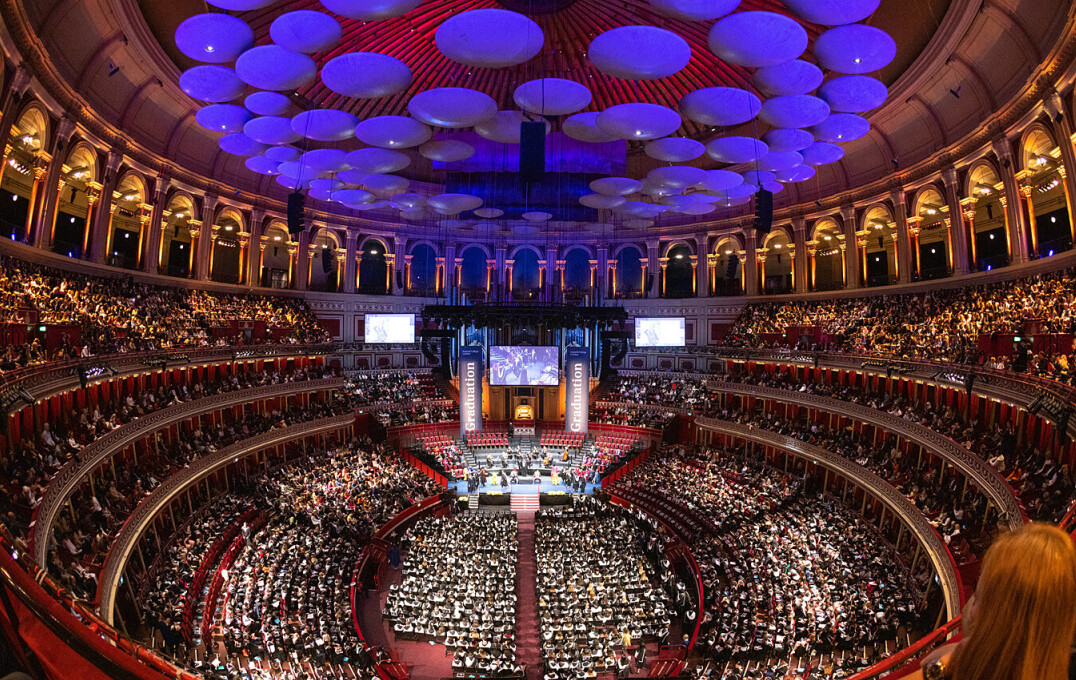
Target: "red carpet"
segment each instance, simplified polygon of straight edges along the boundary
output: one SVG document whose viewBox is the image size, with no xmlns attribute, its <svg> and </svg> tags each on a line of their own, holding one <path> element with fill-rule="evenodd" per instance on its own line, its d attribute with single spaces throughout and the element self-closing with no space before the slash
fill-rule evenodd
<svg viewBox="0 0 1076 680">
<path fill-rule="evenodd" d="M 539 641 L 539 622 L 536 597 L 536 563 L 534 541 L 534 512 L 517 514 L 518 522 L 517 610 L 516 634 L 517 658 L 520 663 L 526 664 L 528 680 L 538 680 L 542 677 L 541 660 Z"/>
</svg>

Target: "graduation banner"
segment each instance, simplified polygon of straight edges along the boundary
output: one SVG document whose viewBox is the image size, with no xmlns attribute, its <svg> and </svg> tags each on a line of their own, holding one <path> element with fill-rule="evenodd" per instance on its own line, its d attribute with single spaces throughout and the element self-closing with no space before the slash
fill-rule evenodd
<svg viewBox="0 0 1076 680">
<path fill-rule="evenodd" d="M 482 405 L 482 380 L 484 359 L 483 348 L 479 346 L 462 346 L 459 351 L 459 374 L 460 426 L 460 434 L 465 436 L 467 432 L 481 431 Z"/>
<path fill-rule="evenodd" d="M 589 350 L 585 347 L 569 347 L 566 351 L 565 369 L 566 379 L 566 398 L 565 419 L 566 431 L 572 433 L 586 433 L 588 429 L 589 389 Z"/>
</svg>

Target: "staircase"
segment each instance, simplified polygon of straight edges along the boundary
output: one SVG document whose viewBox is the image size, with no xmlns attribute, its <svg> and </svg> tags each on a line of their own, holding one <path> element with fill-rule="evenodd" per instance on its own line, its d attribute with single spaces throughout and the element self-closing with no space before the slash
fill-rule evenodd
<svg viewBox="0 0 1076 680">
<path fill-rule="evenodd" d="M 534 544 L 534 516 L 532 512 L 518 515 L 518 539 L 517 596 L 518 606 L 516 628 L 517 660 L 527 666 L 526 680 L 539 680 L 542 676 L 541 653 L 539 643 L 539 619 L 536 598 L 536 562 Z M 517 496 L 513 494 L 513 510 L 515 510 L 515 500 Z M 534 499 L 537 505 L 537 496 L 525 496 Z"/>
<path fill-rule="evenodd" d="M 540 496 L 537 494 L 511 494 L 510 501 L 510 506 L 512 511 L 517 514 L 530 514 L 536 512 L 540 506 Z"/>
<path fill-rule="evenodd" d="M 473 493 L 468 495 L 468 509 L 471 511 L 477 511 L 479 508 L 479 493 Z"/>
</svg>

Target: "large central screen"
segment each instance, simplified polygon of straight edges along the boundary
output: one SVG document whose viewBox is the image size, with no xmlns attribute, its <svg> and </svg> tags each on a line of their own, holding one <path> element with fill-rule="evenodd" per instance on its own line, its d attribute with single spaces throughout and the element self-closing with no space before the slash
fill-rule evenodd
<svg viewBox="0 0 1076 680">
<path fill-rule="evenodd" d="M 553 386 L 559 384 L 559 351 L 557 347 L 492 346 L 489 350 L 490 370 L 490 384 L 498 386 Z"/>
<path fill-rule="evenodd" d="M 636 347 L 677 347 L 686 345 L 685 322 L 684 317 L 662 317 L 654 318 L 642 317 L 634 319 L 635 339 Z"/>
<path fill-rule="evenodd" d="M 366 343 L 376 344 L 389 343 L 415 343 L 415 316 L 411 314 L 365 314 L 364 335 Z"/>
</svg>

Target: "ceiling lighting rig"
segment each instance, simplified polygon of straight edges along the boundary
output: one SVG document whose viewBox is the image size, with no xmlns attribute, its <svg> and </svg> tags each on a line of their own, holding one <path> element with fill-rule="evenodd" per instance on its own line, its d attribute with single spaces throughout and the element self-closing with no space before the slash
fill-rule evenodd
<svg viewBox="0 0 1076 680">
<path fill-rule="evenodd" d="M 845 145 L 868 134 L 871 124 L 861 115 L 882 105 L 888 96 L 886 85 L 870 74 L 889 65 L 897 52 L 893 39 L 881 29 L 862 23 L 876 10 L 881 0 L 784 0 L 778 11 L 740 10 L 740 0 L 656 0 L 632 2 L 670 18 L 663 27 L 630 23 L 595 34 L 580 59 L 617 86 L 602 90 L 602 108 L 595 101 L 599 81 L 578 71 L 576 79 L 560 77 L 521 78 L 508 103 L 479 76 L 466 79 L 473 87 L 417 84 L 413 51 L 386 49 L 384 41 L 367 40 L 370 51 L 342 51 L 342 41 L 365 22 L 386 22 L 417 9 L 423 0 L 321 0 L 320 8 L 281 12 L 271 21 L 266 43 L 245 20 L 276 0 L 207 0 L 217 8 L 251 15 L 212 12 L 192 16 L 177 27 L 174 40 L 184 54 L 202 63 L 183 72 L 178 83 L 191 97 L 206 103 L 196 115 L 199 125 L 220 134 L 220 149 L 243 158 L 249 171 L 274 176 L 281 186 L 358 211 L 394 211 L 401 219 L 500 217 L 504 206 L 485 206 L 482 197 L 456 193 L 429 196 L 413 189 L 401 175 L 418 155 L 447 166 L 471 159 L 475 146 L 440 133 L 466 130 L 505 146 L 520 145 L 520 126 L 526 121 L 545 121 L 546 127 L 585 144 L 636 143 L 661 165 L 642 177 L 608 177 L 594 181 L 578 203 L 637 226 L 649 225 L 665 212 L 694 217 L 748 203 L 760 188 L 777 194 L 787 184 L 812 180 L 818 167 L 842 160 Z M 481 8 L 440 14 L 432 38 L 438 53 L 462 68 L 460 75 L 515 68 L 524 76 L 537 74 L 556 51 L 535 19 L 510 9 Z M 708 26 L 708 56 L 748 74 L 749 86 L 708 85 L 686 93 L 675 107 L 640 100 L 638 83 L 668 80 L 688 68 L 696 82 L 705 78 L 686 36 L 701 23 Z M 340 107 L 298 109 L 289 93 L 315 86 L 329 95 L 322 100 L 345 106 L 359 100 L 406 101 L 406 114 L 359 117 Z M 522 219 L 543 225 L 553 216 L 544 209 L 531 209 Z M 717 133 L 704 141 L 685 136 L 685 126 Z M 707 171 L 695 166 L 704 155 L 723 166 Z M 591 0 L 579 0 L 564 6 L 582 8 Z"/>
</svg>

